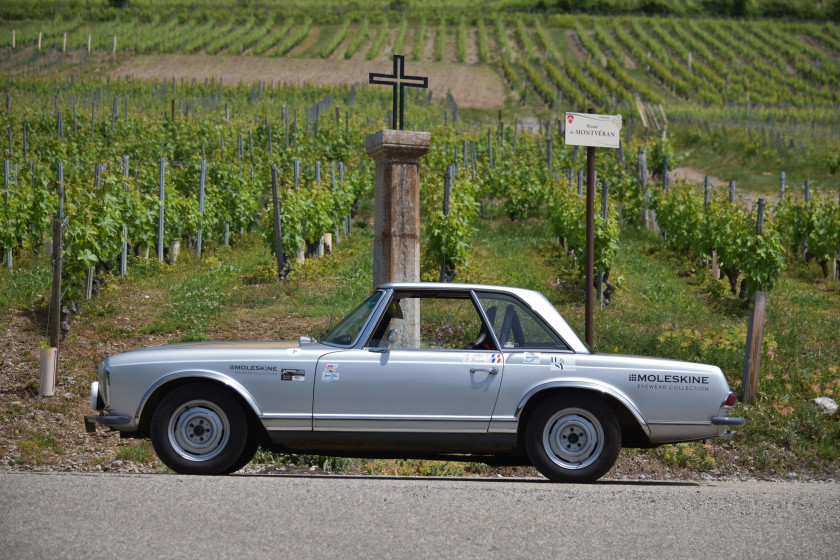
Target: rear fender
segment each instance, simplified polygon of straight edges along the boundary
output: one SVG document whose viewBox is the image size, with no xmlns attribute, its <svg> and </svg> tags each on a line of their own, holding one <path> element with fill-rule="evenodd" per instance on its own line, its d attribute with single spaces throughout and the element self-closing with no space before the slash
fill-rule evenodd
<svg viewBox="0 0 840 560">
<path fill-rule="evenodd" d="M 522 412 L 531 398 L 544 391 L 560 389 L 567 390 L 579 390 L 598 393 L 611 397 L 627 410 L 637 422 L 646 435 L 650 436 L 650 429 L 639 411 L 629 398 L 622 392 L 609 385 L 582 379 L 564 379 L 550 381 L 534 386 L 523 396 L 518 405 L 515 413 L 516 419 L 520 418 Z"/>
</svg>

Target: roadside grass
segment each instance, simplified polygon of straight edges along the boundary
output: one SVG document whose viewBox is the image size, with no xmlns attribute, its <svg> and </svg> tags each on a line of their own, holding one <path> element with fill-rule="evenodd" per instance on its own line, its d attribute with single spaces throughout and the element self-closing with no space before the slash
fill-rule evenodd
<svg viewBox="0 0 840 560">
<path fill-rule="evenodd" d="M 40 432 L 31 432 L 28 437 L 17 442 L 17 447 L 18 457 L 15 462 L 22 464 L 41 465 L 52 461 L 55 457 L 63 454 L 59 439 L 61 437 L 51 432 L 45 434 Z"/>
<path fill-rule="evenodd" d="M 136 463 L 151 463 L 158 460 L 150 440 L 129 440 L 129 442 L 121 442 L 117 448 L 115 453 L 116 459 L 124 461 L 130 461 Z"/>
</svg>

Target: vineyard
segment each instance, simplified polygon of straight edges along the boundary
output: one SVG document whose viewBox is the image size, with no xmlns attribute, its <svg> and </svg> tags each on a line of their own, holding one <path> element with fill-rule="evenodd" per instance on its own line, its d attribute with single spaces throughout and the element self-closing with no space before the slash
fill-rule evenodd
<svg viewBox="0 0 840 560">
<path fill-rule="evenodd" d="M 583 283 L 585 152 L 563 143 L 564 111 L 622 114 L 622 149 L 597 153 L 596 263 L 601 308 L 596 348 L 720 363 L 734 388 L 739 386 L 747 303 L 756 290 L 787 300 L 792 287 L 807 277 L 805 291 L 819 285 L 837 314 L 840 223 L 840 28 L 835 22 L 690 19 L 691 0 L 673 18 L 489 11 L 392 11 L 238 8 L 220 17 L 211 8 L 177 9 L 177 4 L 147 0 L 134 10 L 71 11 L 49 19 L 0 19 L 0 137 L 4 170 L 0 211 L 0 320 L 12 322 L 25 309 L 36 309 L 35 333 L 45 334 L 53 219 L 65 220 L 62 238 L 63 333 L 68 341 L 84 335 L 85 309 L 101 309 L 109 286 L 165 280 L 182 266 L 201 270 L 189 291 L 161 304 L 169 310 L 145 326 L 145 334 L 166 334 L 165 340 L 205 340 L 238 279 L 296 293 L 325 262 L 347 267 L 347 290 L 369 290 L 370 277 L 350 271 L 371 266 L 357 254 L 369 238 L 374 166 L 363 150 L 365 136 L 389 126 L 390 90 L 366 85 L 369 65 L 387 71 L 392 53 L 404 54 L 411 74 L 429 71 L 431 92 L 411 89 L 406 104 L 406 128 L 432 131 L 432 150 L 422 159 L 422 280 L 495 281 L 539 289 L 575 310 Z M 809 330 L 807 357 L 778 347 L 790 332 L 770 330 L 763 348 L 762 376 L 770 378 L 761 403 L 741 414 L 807 428 L 810 439 L 781 442 L 791 455 L 774 469 L 813 458 L 818 471 L 840 456 L 837 420 L 816 418 L 803 398 L 825 395 L 840 397 L 834 337 Z M 697 299 L 709 302 L 711 319 L 727 326 L 712 343 L 686 326 L 692 319 L 669 319 L 664 292 L 683 275 L 697 280 Z M 496 245 L 518 244 L 544 278 L 509 272 L 482 273 Z M 433 81 L 460 68 L 502 85 L 496 106 L 475 103 L 477 86 L 444 89 Z M 657 288 L 640 288 L 639 250 L 677 267 Z M 608 317 L 631 321 L 635 306 L 663 304 L 663 315 L 629 333 Z M 4 411 L 33 392 L 24 374 L 4 379 Z M 179 72 L 146 79 L 134 75 L 139 63 L 177 57 Z M 192 74 L 189 61 L 219 61 L 231 74 Z M 270 74 L 246 80 L 237 71 L 257 61 L 272 65 Z M 82 395 L 90 363 L 66 363 Z M 314 68 L 318 77 L 306 82 L 287 70 L 295 63 Z M 837 317 L 819 314 L 819 328 L 837 333 Z M 755 425 L 746 446 L 770 433 Z M 310 319 L 288 336 L 314 332 Z M 15 16 L 13 1 L 0 17 Z M 319 312 L 343 312 L 312 303 Z M 534 230 L 529 241 L 516 228 Z M 685 312 L 706 316 L 690 304 Z M 711 277 L 713 264 L 723 280 Z"/>
</svg>

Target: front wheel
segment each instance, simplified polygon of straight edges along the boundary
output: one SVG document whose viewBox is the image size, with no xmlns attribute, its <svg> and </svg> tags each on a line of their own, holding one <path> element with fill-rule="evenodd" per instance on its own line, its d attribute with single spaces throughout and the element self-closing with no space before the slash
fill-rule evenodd
<svg viewBox="0 0 840 560">
<path fill-rule="evenodd" d="M 223 388 L 203 383 L 180 386 L 173 390 L 163 398 L 156 409 L 152 418 L 150 433 L 154 449 L 163 463 L 176 472 L 183 474 L 201 474 L 208 475 L 225 474 L 242 459 L 248 440 L 247 418 L 238 401 Z"/>
<path fill-rule="evenodd" d="M 594 396 L 579 394 L 561 394 L 549 398 L 538 406 L 526 427 L 525 440 L 527 454 L 537 470 L 553 482 L 574 482 L 585 483 L 595 481 L 611 469 L 617 459 L 621 442 L 620 428 L 615 414 L 603 401 Z"/>
</svg>

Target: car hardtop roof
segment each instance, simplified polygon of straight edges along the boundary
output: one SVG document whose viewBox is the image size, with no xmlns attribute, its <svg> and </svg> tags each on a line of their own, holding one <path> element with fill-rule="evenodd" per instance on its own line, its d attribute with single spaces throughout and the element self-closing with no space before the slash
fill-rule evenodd
<svg viewBox="0 0 840 560">
<path fill-rule="evenodd" d="M 437 293 L 444 292 L 478 291 L 489 292 L 502 292 L 517 296 L 520 299 L 530 304 L 538 300 L 546 300 L 545 296 L 537 291 L 521 288 L 493 285 L 457 283 L 422 282 L 391 282 L 379 285 L 376 289 L 392 289 L 396 291 L 423 292 L 433 292 Z"/>
<path fill-rule="evenodd" d="M 453 293 L 457 292 L 470 291 L 504 293 L 516 297 L 551 323 L 560 336 L 568 343 L 574 352 L 583 353 L 590 353 L 590 351 L 577 335 L 550 301 L 542 293 L 528 289 L 493 285 L 429 282 L 391 282 L 379 285 L 376 289 L 387 290 L 417 294 L 426 292 L 444 297 L 447 292 Z"/>
</svg>

